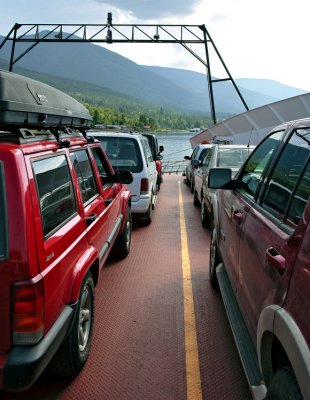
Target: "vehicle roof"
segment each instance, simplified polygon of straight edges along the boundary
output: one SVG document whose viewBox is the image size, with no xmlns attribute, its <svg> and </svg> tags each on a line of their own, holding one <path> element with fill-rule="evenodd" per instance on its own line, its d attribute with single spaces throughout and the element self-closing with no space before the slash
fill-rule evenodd
<svg viewBox="0 0 310 400">
<path fill-rule="evenodd" d="M 132 137 L 143 138 L 143 135 L 139 133 L 127 132 L 105 132 L 99 131 L 101 132 L 88 131 L 87 136 L 100 137 L 108 137 L 106 136 L 113 137 L 127 137 L 125 138 Z"/>
<path fill-rule="evenodd" d="M 223 149 L 224 147 L 224 149 L 245 148 L 249 148 L 254 149 L 255 147 L 254 145 L 240 144 L 217 144 L 216 146 L 219 148 Z"/>
</svg>

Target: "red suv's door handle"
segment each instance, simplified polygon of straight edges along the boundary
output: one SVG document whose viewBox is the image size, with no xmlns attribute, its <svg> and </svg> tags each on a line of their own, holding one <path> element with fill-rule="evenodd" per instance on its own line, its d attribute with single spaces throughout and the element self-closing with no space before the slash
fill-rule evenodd
<svg viewBox="0 0 310 400">
<path fill-rule="evenodd" d="M 271 247 L 266 250 L 265 257 L 265 259 L 268 265 L 269 265 L 276 270 L 282 275 L 286 267 L 286 261 L 284 257 L 275 249 Z"/>
<path fill-rule="evenodd" d="M 107 206 L 112 203 L 113 199 L 114 198 L 108 198 L 104 200 L 104 201 L 106 205 Z"/>
<path fill-rule="evenodd" d="M 97 214 L 90 214 L 90 215 L 86 217 L 86 222 L 87 226 L 91 225 L 97 218 L 98 217 Z"/>
</svg>

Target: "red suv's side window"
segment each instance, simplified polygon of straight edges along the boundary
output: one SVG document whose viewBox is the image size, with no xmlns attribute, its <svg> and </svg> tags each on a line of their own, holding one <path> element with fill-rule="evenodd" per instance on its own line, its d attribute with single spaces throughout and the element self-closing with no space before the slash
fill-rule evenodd
<svg viewBox="0 0 310 400">
<path fill-rule="evenodd" d="M 77 175 L 80 188 L 82 193 L 83 203 L 86 203 L 91 200 L 94 196 L 98 195 L 98 190 L 95 178 L 89 157 L 86 150 L 80 150 L 75 152 L 71 153 L 70 157 Z"/>
<path fill-rule="evenodd" d="M 43 227 L 45 237 L 70 217 L 76 212 L 76 204 L 70 172 L 67 160 L 65 155 L 60 155 L 37 160 L 32 163 L 33 170 L 39 196 Z"/>
<path fill-rule="evenodd" d="M 310 129 L 297 129 L 292 135 L 281 155 L 269 180 L 262 203 L 262 207 L 282 222 L 288 222 L 289 225 L 295 226 L 298 224 L 308 200 L 310 192 L 309 169 L 310 139 Z"/>
</svg>

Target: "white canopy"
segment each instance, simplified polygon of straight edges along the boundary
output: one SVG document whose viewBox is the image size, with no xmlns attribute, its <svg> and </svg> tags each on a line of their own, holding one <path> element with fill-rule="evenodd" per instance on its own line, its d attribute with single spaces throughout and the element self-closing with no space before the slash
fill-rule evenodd
<svg viewBox="0 0 310 400">
<path fill-rule="evenodd" d="M 241 144 L 247 144 L 256 145 L 265 137 L 272 128 L 284 122 L 309 117 L 310 115 L 310 93 L 305 94 L 293 97 L 253 109 L 237 115 L 218 123 L 212 127 L 207 129 L 192 137 L 190 140 L 192 147 L 199 143 L 206 141 L 210 141 L 216 137 L 224 137 L 232 143 Z"/>
</svg>

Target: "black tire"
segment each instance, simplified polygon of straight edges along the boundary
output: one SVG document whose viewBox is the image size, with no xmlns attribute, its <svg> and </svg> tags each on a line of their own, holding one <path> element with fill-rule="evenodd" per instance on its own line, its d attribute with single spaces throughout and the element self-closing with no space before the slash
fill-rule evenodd
<svg viewBox="0 0 310 400">
<path fill-rule="evenodd" d="M 213 226 L 211 233 L 210 244 L 209 265 L 209 278 L 211 283 L 214 287 L 218 287 L 218 283 L 216 273 L 216 268 L 220 262 L 220 259 L 217 246 L 216 234 L 216 230 Z"/>
<path fill-rule="evenodd" d="M 198 207 L 200 206 L 200 202 L 198 198 L 196 190 L 194 190 L 194 195 L 193 202 L 194 206 Z"/>
<path fill-rule="evenodd" d="M 291 367 L 283 367 L 276 372 L 272 379 L 270 384 L 267 389 L 266 400 L 304 400 L 302 395 L 295 375 Z"/>
<path fill-rule="evenodd" d="M 203 227 L 208 228 L 210 227 L 210 216 L 204 203 L 204 201 L 202 201 L 201 208 L 201 223 Z"/>
<path fill-rule="evenodd" d="M 119 260 L 123 259 L 127 257 L 130 251 L 131 246 L 132 224 L 132 219 L 131 210 L 129 206 L 128 205 L 126 214 L 125 223 L 122 231 L 119 235 L 113 247 L 112 254 L 112 255 L 115 260 Z"/>
<path fill-rule="evenodd" d="M 157 181 L 157 192 L 160 191 L 160 184 L 161 186 L 162 178 L 159 176 L 158 176 Z"/>
<path fill-rule="evenodd" d="M 88 357 L 91 345 L 93 330 L 95 301 L 94 294 L 94 284 L 92 275 L 89 271 L 86 275 L 82 284 L 76 314 L 70 332 L 58 350 L 51 362 L 48 370 L 54 375 L 70 377 L 70 376 L 74 376 L 82 369 L 86 362 Z"/>
<path fill-rule="evenodd" d="M 194 180 L 195 179 L 191 178 L 190 185 L 191 192 L 194 193 Z"/>
<path fill-rule="evenodd" d="M 149 206 L 147 211 L 144 215 L 143 219 L 146 225 L 148 225 L 152 222 L 153 212 L 153 194 L 152 194 Z"/>
</svg>

